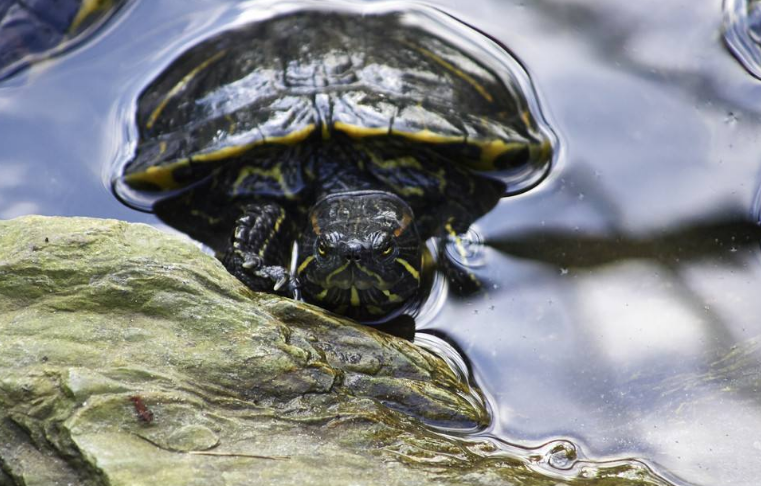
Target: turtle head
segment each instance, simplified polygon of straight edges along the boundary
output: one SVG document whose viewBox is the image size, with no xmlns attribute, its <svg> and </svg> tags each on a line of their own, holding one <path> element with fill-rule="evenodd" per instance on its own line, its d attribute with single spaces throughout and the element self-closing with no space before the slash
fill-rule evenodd
<svg viewBox="0 0 761 486">
<path fill-rule="evenodd" d="M 364 321 L 377 321 L 399 309 L 417 293 L 420 286 L 422 243 L 416 229 L 411 208 L 397 196 L 383 191 L 353 191 L 328 196 L 318 201 L 310 212 L 307 225 L 298 243 L 299 253 L 297 272 L 305 300 L 342 314 Z"/>
</svg>

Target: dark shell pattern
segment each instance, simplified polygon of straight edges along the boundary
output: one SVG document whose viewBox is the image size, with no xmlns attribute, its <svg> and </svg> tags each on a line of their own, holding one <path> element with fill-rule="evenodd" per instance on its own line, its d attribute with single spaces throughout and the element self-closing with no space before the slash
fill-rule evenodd
<svg viewBox="0 0 761 486">
<path fill-rule="evenodd" d="M 405 14 L 398 12 L 363 16 L 349 13 L 302 10 L 256 23 L 211 38 L 190 49 L 144 91 L 139 102 L 137 118 L 140 140 L 135 158 L 125 167 L 125 182 L 134 188 L 156 190 L 177 189 L 198 181 L 228 161 L 266 146 L 293 145 L 315 136 L 328 140 L 336 134 L 357 139 L 395 137 L 411 144 L 426 144 L 471 169 L 486 171 L 513 169 L 517 159 L 520 165 L 548 166 L 552 147 L 545 130 L 540 129 L 521 89 L 505 81 L 471 54 L 456 47 L 416 23 L 405 23 Z"/>
</svg>

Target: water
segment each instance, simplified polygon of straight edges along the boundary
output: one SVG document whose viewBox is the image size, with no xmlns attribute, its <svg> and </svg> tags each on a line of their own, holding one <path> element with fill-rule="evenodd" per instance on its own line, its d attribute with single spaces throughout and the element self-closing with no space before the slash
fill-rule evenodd
<svg viewBox="0 0 761 486">
<path fill-rule="evenodd" d="M 466 299 L 447 298 L 436 303 L 417 326 L 458 348 L 490 402 L 495 421 L 483 434 L 501 439 L 512 452 L 537 457 L 552 470 L 580 474 L 586 464 L 636 457 L 677 485 L 756 485 L 761 471 L 761 334 L 759 289 L 761 273 L 758 220 L 761 159 L 761 85 L 722 45 L 722 7 L 715 1 L 516 0 L 476 0 L 466 3 L 451 1 L 429 2 L 500 40 L 523 62 L 534 84 L 544 113 L 560 140 L 558 159 L 547 179 L 534 189 L 505 200 L 474 227 L 483 242 L 476 271 L 488 285 L 488 291 Z M 59 58 L 41 63 L 0 85 L 0 219 L 29 214 L 111 217 L 161 226 L 152 215 L 134 211 L 117 202 L 108 186 L 113 162 L 127 159 L 134 148 L 134 134 L 124 119 L 146 79 L 154 77 L 182 46 L 222 25 L 256 18 L 255 4 L 205 0 L 180 3 L 135 2 L 89 42 Z"/>
</svg>

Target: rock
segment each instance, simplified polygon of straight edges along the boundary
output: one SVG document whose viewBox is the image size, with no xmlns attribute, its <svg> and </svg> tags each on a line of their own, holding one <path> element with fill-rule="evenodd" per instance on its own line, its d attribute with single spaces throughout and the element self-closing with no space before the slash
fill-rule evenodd
<svg viewBox="0 0 761 486">
<path fill-rule="evenodd" d="M 460 439 L 440 429 L 468 431 L 484 426 L 489 419 L 480 398 L 443 360 L 409 342 L 331 315 L 319 309 L 276 296 L 251 292 L 226 272 L 218 262 L 189 243 L 146 226 L 110 220 L 32 217 L 0 222 L 0 485 L 242 485 L 246 484 L 351 485 L 501 484 L 556 485 L 558 478 L 540 474 L 530 462 L 499 449 L 492 441 Z M 615 484 L 657 484 L 645 469 L 615 467 L 595 472 L 598 478 L 617 478 Z"/>
</svg>

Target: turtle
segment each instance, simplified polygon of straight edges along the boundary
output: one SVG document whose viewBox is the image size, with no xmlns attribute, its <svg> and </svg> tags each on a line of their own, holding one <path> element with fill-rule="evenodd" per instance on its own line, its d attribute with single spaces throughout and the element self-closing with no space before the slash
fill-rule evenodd
<svg viewBox="0 0 761 486">
<path fill-rule="evenodd" d="M 552 145 L 532 114 L 522 93 L 481 59 L 439 35 L 422 23 L 409 21 L 416 14 L 402 11 L 368 13 L 301 8 L 219 33 L 184 51 L 139 94 L 135 118 L 139 139 L 133 156 L 115 182 L 124 199 L 144 198 L 161 220 L 211 247 L 230 272 L 253 290 L 293 295 L 334 312 L 368 323 L 379 323 L 405 311 L 424 294 L 422 273 L 428 239 L 448 238 L 459 244 L 461 234 L 510 192 L 510 176 L 544 169 L 551 157 Z M 477 280 L 439 251 L 439 263 L 454 283 L 477 288 Z"/>
<path fill-rule="evenodd" d="M 53 53 L 62 51 L 95 30 L 113 15 L 128 0 L 0 0 L 0 80 L 10 76 L 34 60 L 45 58 Z"/>
</svg>

